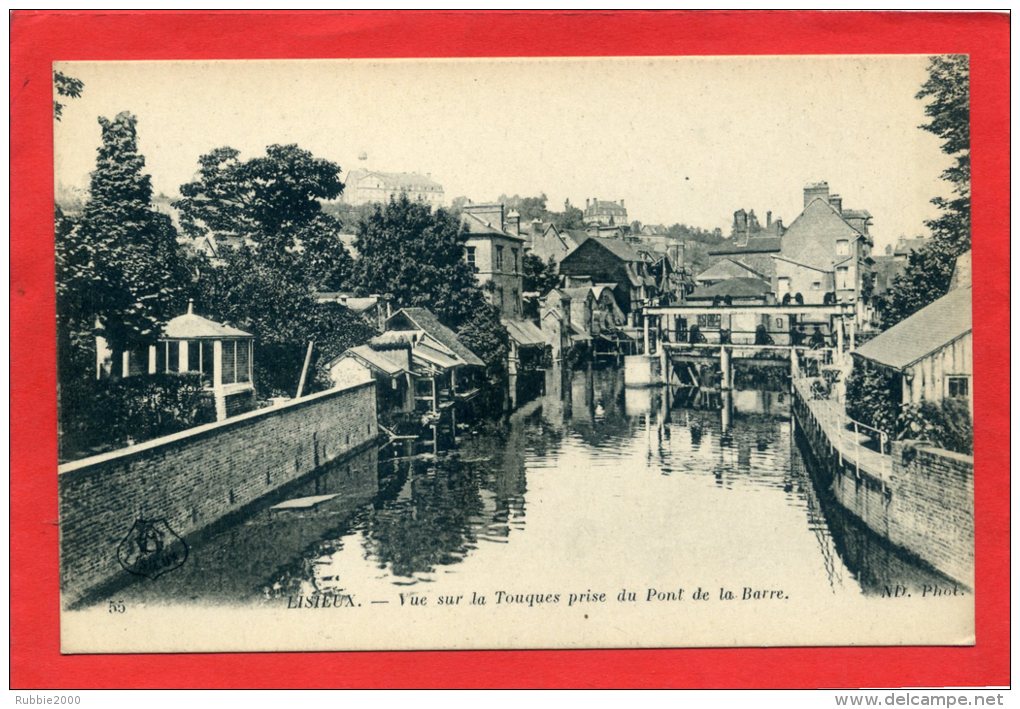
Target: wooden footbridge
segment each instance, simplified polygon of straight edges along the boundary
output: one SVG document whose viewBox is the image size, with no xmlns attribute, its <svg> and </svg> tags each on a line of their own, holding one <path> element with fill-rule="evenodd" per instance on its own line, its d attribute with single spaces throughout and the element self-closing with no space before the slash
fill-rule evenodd
<svg viewBox="0 0 1020 709">
<path fill-rule="evenodd" d="M 819 366 L 837 366 L 844 365 L 846 353 L 855 348 L 855 329 L 854 308 L 852 304 L 823 305 L 807 304 L 780 305 L 776 304 L 696 305 L 683 304 L 667 306 L 650 306 L 643 309 L 643 354 L 646 359 L 659 355 L 658 382 L 647 382 L 664 384 L 672 381 L 678 366 L 689 366 L 691 359 L 718 358 L 721 374 L 720 389 L 731 389 L 733 380 L 732 365 L 734 356 L 752 357 L 764 352 L 787 353 L 793 376 L 798 374 L 799 361 L 803 359 L 815 360 Z M 830 334 L 829 344 L 818 344 L 819 335 L 814 335 L 815 344 L 808 344 L 809 334 L 804 332 L 804 327 L 818 328 L 826 326 Z M 691 334 L 699 316 L 708 316 L 718 327 L 692 338 Z M 745 329 L 733 329 L 733 324 L 744 324 Z M 745 328 L 749 322 L 753 329 Z"/>
</svg>

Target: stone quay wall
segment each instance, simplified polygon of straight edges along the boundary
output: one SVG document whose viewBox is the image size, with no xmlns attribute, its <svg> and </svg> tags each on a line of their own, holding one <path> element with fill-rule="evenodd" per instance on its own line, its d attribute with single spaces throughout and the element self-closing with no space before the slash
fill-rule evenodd
<svg viewBox="0 0 1020 709">
<path fill-rule="evenodd" d="M 799 391 L 793 393 L 795 420 L 821 469 L 816 476 L 839 504 L 880 536 L 958 583 L 973 589 L 974 569 L 973 483 L 973 458 L 915 441 L 897 441 L 892 444 L 889 480 L 884 480 L 863 470 L 858 470 L 841 456 Z"/>
<path fill-rule="evenodd" d="M 127 574 L 118 560 L 118 548 L 138 519 L 162 520 L 183 539 L 237 512 L 271 492 L 374 442 L 378 437 L 375 384 L 371 381 L 341 389 L 334 389 L 136 445 L 60 465 L 57 471 L 61 538 L 61 580 L 65 603 L 72 603 L 92 589 Z"/>
</svg>

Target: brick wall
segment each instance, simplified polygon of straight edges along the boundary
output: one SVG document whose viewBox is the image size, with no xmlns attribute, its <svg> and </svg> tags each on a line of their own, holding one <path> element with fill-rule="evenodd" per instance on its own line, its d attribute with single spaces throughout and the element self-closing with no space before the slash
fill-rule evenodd
<svg viewBox="0 0 1020 709">
<path fill-rule="evenodd" d="M 974 563 L 973 498 L 973 457 L 911 442 L 894 442 L 892 451 L 893 465 L 892 495 L 890 506 L 889 540 L 913 551 L 920 557 L 953 579 L 973 587 Z"/>
<path fill-rule="evenodd" d="M 117 559 L 117 548 L 137 518 L 162 518 L 181 536 L 190 535 L 259 499 L 263 496 L 374 440 L 377 436 L 375 383 L 371 382 L 320 393 L 276 407 L 256 411 L 116 451 L 68 463 L 58 468 L 61 539 L 61 579 L 66 601 L 73 601 L 91 588 L 124 573 Z"/>
</svg>

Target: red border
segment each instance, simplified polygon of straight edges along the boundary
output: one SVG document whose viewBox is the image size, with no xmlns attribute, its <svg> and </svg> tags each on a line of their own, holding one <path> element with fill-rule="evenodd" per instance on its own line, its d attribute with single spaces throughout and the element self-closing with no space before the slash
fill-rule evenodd
<svg viewBox="0 0 1020 709">
<path fill-rule="evenodd" d="M 11 412 L 11 685 L 20 688 L 181 687 L 663 687 L 810 687 L 1007 685 L 1009 681 L 1009 416 L 1008 412 L 1009 218 L 1009 17 L 1003 14 L 816 12 L 533 12 L 183 13 L 15 12 L 11 21 Z M 59 655 L 55 419 L 51 62 L 55 60 L 480 56 L 738 54 L 819 54 L 834 53 L 966 53 L 971 55 L 975 317 L 977 644 L 974 648 L 883 648 L 365 653 L 72 656 Z"/>
</svg>

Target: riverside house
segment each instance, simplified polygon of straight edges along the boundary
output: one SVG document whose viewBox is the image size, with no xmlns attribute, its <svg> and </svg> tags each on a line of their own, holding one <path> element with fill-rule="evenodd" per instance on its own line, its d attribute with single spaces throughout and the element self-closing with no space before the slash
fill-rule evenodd
<svg viewBox="0 0 1020 709">
<path fill-rule="evenodd" d="M 937 403 L 947 398 L 966 400 L 973 417 L 972 293 L 970 275 L 970 252 L 957 259 L 951 288 L 947 294 L 863 344 L 852 353 L 854 357 L 869 362 L 894 375 L 899 384 L 895 392 L 900 404 L 915 404 L 923 401 Z"/>
</svg>

